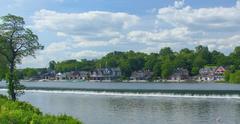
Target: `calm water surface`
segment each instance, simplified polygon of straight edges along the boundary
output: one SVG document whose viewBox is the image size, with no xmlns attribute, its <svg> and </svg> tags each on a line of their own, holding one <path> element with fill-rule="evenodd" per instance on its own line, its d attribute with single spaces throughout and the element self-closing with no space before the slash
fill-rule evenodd
<svg viewBox="0 0 240 124">
<path fill-rule="evenodd" d="M 43 112 L 47 113 L 56 114 L 60 114 L 64 113 L 75 117 L 81 120 L 86 124 L 240 124 L 240 98 L 238 95 L 232 96 L 217 96 L 213 95 L 209 96 L 199 96 L 163 94 L 159 93 L 153 94 L 143 93 L 145 94 L 125 93 L 92 92 L 86 91 L 27 91 L 26 94 L 21 97 L 20 100 L 29 102 L 35 106 L 40 108 Z M 2 93 L 7 91 L 0 91 Z"/>
</svg>

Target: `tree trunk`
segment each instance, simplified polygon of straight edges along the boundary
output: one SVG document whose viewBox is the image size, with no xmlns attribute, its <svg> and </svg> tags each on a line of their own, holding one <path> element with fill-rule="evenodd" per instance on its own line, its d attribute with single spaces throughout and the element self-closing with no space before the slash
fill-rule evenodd
<svg viewBox="0 0 240 124">
<path fill-rule="evenodd" d="M 16 100 L 15 86 L 14 83 L 14 66 L 15 66 L 14 62 L 11 62 L 10 65 L 10 70 L 9 75 L 8 86 L 10 98 L 14 101 Z"/>
</svg>

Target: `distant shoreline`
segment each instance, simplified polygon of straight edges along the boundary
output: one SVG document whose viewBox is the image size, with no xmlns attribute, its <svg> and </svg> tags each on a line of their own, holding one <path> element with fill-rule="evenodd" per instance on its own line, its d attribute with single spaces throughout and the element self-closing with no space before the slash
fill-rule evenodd
<svg viewBox="0 0 240 124">
<path fill-rule="evenodd" d="M 230 94 L 236 94 L 240 95 L 240 85 L 238 85 L 223 83 L 219 84 L 219 83 L 170 83 L 114 83 L 106 82 L 98 83 L 94 82 L 88 83 L 79 83 L 71 82 L 67 83 L 59 82 L 45 82 L 41 83 L 35 82 L 23 82 L 26 88 L 26 90 L 43 90 L 50 91 L 54 90 L 59 91 L 87 91 L 102 92 L 106 92 L 135 93 L 161 93 L 182 94 L 217 94 L 221 95 Z M 3 83 L 1 86 L 0 84 L 0 89 L 6 89 L 6 84 L 4 87 Z"/>
<path fill-rule="evenodd" d="M 153 81 L 149 80 L 47 80 L 43 81 L 39 80 L 20 80 L 20 82 L 77 82 L 75 83 L 87 82 L 92 83 L 90 82 L 97 83 L 103 83 L 101 82 L 106 83 L 110 82 L 119 83 L 226 83 L 226 84 L 230 82 L 222 81 L 206 81 L 190 80 L 178 80 L 180 81 L 172 80 L 151 80 Z"/>
</svg>

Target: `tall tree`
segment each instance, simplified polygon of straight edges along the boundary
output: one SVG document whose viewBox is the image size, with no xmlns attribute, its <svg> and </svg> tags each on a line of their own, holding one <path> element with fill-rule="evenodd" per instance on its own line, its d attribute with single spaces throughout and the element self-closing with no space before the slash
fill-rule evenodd
<svg viewBox="0 0 240 124">
<path fill-rule="evenodd" d="M 168 79 L 169 77 L 173 72 L 175 67 L 174 66 L 173 62 L 169 59 L 164 59 L 166 60 L 162 61 L 161 70 L 161 75 L 163 79 Z"/>
<path fill-rule="evenodd" d="M 191 71 L 192 67 L 193 60 L 194 56 L 194 51 L 192 50 L 190 50 L 186 48 L 184 49 L 182 49 L 177 55 L 175 61 L 176 68 L 181 68 L 188 69 L 188 71 Z"/>
<path fill-rule="evenodd" d="M 5 57 L 9 64 L 9 73 L 6 80 L 7 80 L 8 86 L 8 92 L 11 99 L 15 101 L 18 94 L 18 90 L 19 82 L 17 78 L 16 79 L 15 67 L 16 69 L 16 64 L 21 63 L 21 59 L 24 57 L 29 56 L 33 56 L 34 58 L 35 52 L 35 51 L 39 49 L 43 49 L 43 46 L 39 44 L 37 35 L 36 35 L 29 29 L 24 27 L 25 23 L 23 18 L 15 15 L 8 14 L 8 15 L 1 17 L 0 30 L 0 37 L 4 38 L 3 39 L 1 43 L 0 41 L 0 53 Z"/>
<path fill-rule="evenodd" d="M 53 60 L 49 62 L 49 68 L 48 69 L 52 71 L 55 70 L 56 64 L 57 63 Z"/>
<path fill-rule="evenodd" d="M 174 53 L 170 47 L 164 47 L 166 48 L 162 48 L 159 53 L 160 57 L 163 59 L 168 59 L 173 60 L 175 57 Z"/>
<path fill-rule="evenodd" d="M 222 53 L 218 51 L 214 50 L 211 52 L 212 60 L 211 59 L 212 63 L 210 64 L 220 66 L 225 66 L 230 64 L 230 60 L 229 62 L 230 59 Z"/>
<path fill-rule="evenodd" d="M 233 70 L 232 68 L 233 71 L 240 70 L 240 46 L 236 46 L 238 47 L 235 47 L 234 51 L 230 54 L 230 56 L 232 63 L 231 62 L 232 66 Z"/>
</svg>

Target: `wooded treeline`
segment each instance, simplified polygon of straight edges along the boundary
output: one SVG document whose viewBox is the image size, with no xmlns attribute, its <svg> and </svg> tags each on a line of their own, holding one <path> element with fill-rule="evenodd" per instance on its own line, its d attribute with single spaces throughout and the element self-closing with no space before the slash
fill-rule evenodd
<svg viewBox="0 0 240 124">
<path fill-rule="evenodd" d="M 222 66 L 227 68 L 227 74 L 229 75 L 228 81 L 230 80 L 230 74 L 234 81 L 238 71 L 240 68 L 240 47 L 236 47 L 233 52 L 231 52 L 228 56 L 219 51 L 213 50 L 215 51 L 211 51 L 206 47 L 201 45 L 192 50 L 185 48 L 177 52 L 174 51 L 169 47 L 162 48 L 158 53 L 154 53 L 148 54 L 140 52 L 136 52 L 132 51 L 124 52 L 115 51 L 108 54 L 100 59 L 94 60 L 88 60 L 84 59 L 80 61 L 74 60 L 69 60 L 58 62 L 53 61 L 49 62 L 49 68 L 43 71 L 51 70 L 58 72 L 81 71 L 89 71 L 93 70 L 97 68 L 103 68 L 108 67 L 106 68 L 119 67 L 122 71 L 123 79 L 128 79 L 131 75 L 132 72 L 140 70 L 148 70 L 152 71 L 154 75 L 152 79 L 156 79 L 160 77 L 164 79 L 168 77 L 178 68 L 183 68 L 189 71 L 191 76 L 199 75 L 199 70 L 205 66 Z M 27 75 L 29 77 L 37 74 L 37 71 L 34 71 L 34 69 L 26 68 L 28 69 L 23 70 L 23 75 Z"/>
</svg>

